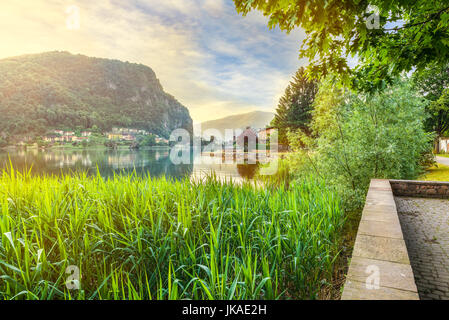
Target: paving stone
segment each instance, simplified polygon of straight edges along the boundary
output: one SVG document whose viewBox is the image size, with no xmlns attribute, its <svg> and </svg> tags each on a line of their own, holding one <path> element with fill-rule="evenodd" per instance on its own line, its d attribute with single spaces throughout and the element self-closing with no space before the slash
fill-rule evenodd
<svg viewBox="0 0 449 320">
<path fill-rule="evenodd" d="M 403 264 L 380 260 L 376 260 L 358 257 L 353 257 L 351 260 L 351 267 L 349 270 L 347 277 L 350 281 L 352 280 L 360 282 L 365 282 L 370 275 L 369 268 L 373 266 L 377 267 L 379 271 L 379 285 L 383 287 L 395 288 L 398 289 L 412 291 L 417 291 L 417 288 L 413 280 L 413 274 L 411 266 L 408 264 Z"/>
<path fill-rule="evenodd" d="M 421 299 L 449 299 L 449 200 L 443 199 L 397 197 L 395 199 L 405 242 L 406 243 L 419 294 Z"/>
<path fill-rule="evenodd" d="M 409 260 L 406 246 L 404 240 L 400 239 L 395 239 L 391 238 L 370 236 L 366 235 L 358 234 L 357 236 L 357 240 L 354 247 L 353 256 L 394 262 L 406 264 L 409 264 Z"/>
<path fill-rule="evenodd" d="M 372 180 L 367 196 L 352 254 L 352 258 L 343 292 L 342 299 L 380 299 L 384 300 L 397 299 L 419 299 L 417 290 L 407 250 L 406 244 L 404 240 L 395 202 L 389 180 Z M 376 289 L 369 289 L 373 283 L 380 286 Z"/>
<path fill-rule="evenodd" d="M 347 281 L 342 296 L 342 300 L 417 300 L 419 297 L 417 293 L 412 291 L 395 289 L 381 286 L 377 289 L 369 289 L 366 287 L 366 283 L 357 281 Z"/>
<path fill-rule="evenodd" d="M 399 239 L 403 239 L 402 231 L 399 223 L 393 224 L 389 222 L 383 221 L 373 221 L 361 220 L 359 226 L 358 232 L 359 234 L 375 236 L 395 238 Z"/>
</svg>

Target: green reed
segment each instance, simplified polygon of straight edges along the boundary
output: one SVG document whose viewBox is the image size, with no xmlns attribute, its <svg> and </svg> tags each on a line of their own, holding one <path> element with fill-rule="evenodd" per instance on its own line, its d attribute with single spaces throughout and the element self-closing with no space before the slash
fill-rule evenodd
<svg viewBox="0 0 449 320">
<path fill-rule="evenodd" d="M 61 177 L 32 175 L 28 172 L 19 173 L 11 169 L 0 175 L 0 298 L 5 299 L 287 299 L 314 298 L 331 276 L 334 260 L 338 253 L 343 216 L 339 198 L 321 182 L 310 179 L 290 185 L 289 189 L 279 188 L 265 188 L 252 183 L 238 184 L 221 182 L 212 177 L 201 182 L 179 181 L 130 175 L 118 175 L 110 179 L 82 174 Z M 80 272 L 80 290 L 66 288 L 67 266 L 77 266 Z"/>
</svg>

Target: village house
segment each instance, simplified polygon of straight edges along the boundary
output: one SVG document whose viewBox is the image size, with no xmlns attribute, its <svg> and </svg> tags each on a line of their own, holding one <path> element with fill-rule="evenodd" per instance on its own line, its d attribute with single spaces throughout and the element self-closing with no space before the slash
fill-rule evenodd
<svg viewBox="0 0 449 320">
<path fill-rule="evenodd" d="M 130 141 L 134 141 L 136 140 L 136 136 L 132 134 L 124 133 L 108 133 L 108 139 L 111 140 L 119 140 Z"/>
<path fill-rule="evenodd" d="M 108 139 L 113 140 L 136 141 L 136 136 L 139 135 L 147 135 L 150 133 L 146 131 L 139 129 L 121 128 L 117 127 L 113 127 L 111 132 L 107 133 Z"/>
<path fill-rule="evenodd" d="M 62 141 L 65 142 L 73 142 L 75 137 L 73 134 L 64 134 L 66 135 L 62 136 Z"/>
<path fill-rule="evenodd" d="M 168 144 L 169 142 L 170 141 L 166 139 L 158 136 L 155 137 L 155 142 L 159 144 L 161 143 Z"/>
<path fill-rule="evenodd" d="M 440 144 L 439 147 L 440 152 L 444 153 L 448 153 L 449 151 L 449 137 L 442 137 L 441 139 L 440 137 L 439 144 Z"/>
<path fill-rule="evenodd" d="M 122 135 L 122 140 L 127 141 L 134 141 L 136 140 L 136 136 L 131 134 L 126 134 Z"/>
<path fill-rule="evenodd" d="M 249 150 L 249 148 L 256 148 L 256 146 L 258 142 L 258 138 L 257 133 L 250 127 L 248 127 L 236 138 L 236 142 L 238 146 L 244 148 L 245 151 Z"/>
<path fill-rule="evenodd" d="M 75 132 L 71 131 L 55 130 L 52 133 L 47 135 L 43 137 L 43 141 L 51 143 L 60 142 L 75 142 L 88 141 L 90 136 L 91 136 L 91 132 L 89 131 L 85 131 L 81 132 L 81 137 L 75 136 Z"/>
<path fill-rule="evenodd" d="M 77 142 L 88 141 L 89 139 L 89 137 L 87 136 L 84 136 L 80 137 L 75 137 L 75 141 Z"/>
<path fill-rule="evenodd" d="M 270 136 L 275 133 L 276 129 L 277 128 L 271 127 L 261 129 L 258 133 L 258 139 L 260 143 L 265 144 L 270 140 Z"/>
<path fill-rule="evenodd" d="M 54 133 L 56 134 L 58 134 L 62 136 L 66 133 L 62 130 L 55 130 Z"/>
<path fill-rule="evenodd" d="M 121 133 L 117 133 L 111 132 L 112 133 L 108 133 L 108 139 L 111 140 L 120 140 L 122 136 L 122 134 Z"/>
</svg>

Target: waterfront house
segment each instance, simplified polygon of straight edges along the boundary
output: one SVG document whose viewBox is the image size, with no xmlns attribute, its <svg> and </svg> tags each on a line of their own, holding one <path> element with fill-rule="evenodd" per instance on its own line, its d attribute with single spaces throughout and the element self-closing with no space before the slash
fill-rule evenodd
<svg viewBox="0 0 449 320">
<path fill-rule="evenodd" d="M 166 144 L 170 143 L 168 142 L 170 141 L 166 139 L 158 136 L 155 137 L 155 142 L 159 144 L 161 143 Z"/>
<path fill-rule="evenodd" d="M 110 132 L 112 133 L 108 133 L 108 139 L 111 140 L 121 140 L 122 136 L 122 134 L 120 133 L 114 132 Z"/>
<path fill-rule="evenodd" d="M 258 139 L 260 143 L 265 144 L 269 141 L 271 135 L 275 133 L 276 129 L 277 128 L 271 127 L 266 127 L 268 128 L 261 129 L 258 133 Z"/>
<path fill-rule="evenodd" d="M 258 141 L 257 133 L 250 127 L 248 127 L 237 137 L 236 142 L 238 146 L 244 148 L 245 151 L 248 151 L 249 148 L 256 148 Z"/>
<path fill-rule="evenodd" d="M 136 136 L 132 134 L 126 134 L 122 135 L 122 140 L 129 141 L 134 141 L 136 140 Z"/>
<path fill-rule="evenodd" d="M 439 149 L 441 153 L 448 153 L 449 151 L 449 137 L 441 137 L 439 141 Z"/>
</svg>

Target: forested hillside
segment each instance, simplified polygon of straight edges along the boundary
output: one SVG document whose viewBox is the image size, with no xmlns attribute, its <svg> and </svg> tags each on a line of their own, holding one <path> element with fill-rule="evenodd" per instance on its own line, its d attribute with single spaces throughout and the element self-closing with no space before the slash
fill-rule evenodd
<svg viewBox="0 0 449 320">
<path fill-rule="evenodd" d="M 114 126 L 120 126 L 144 129 L 167 138 L 174 128 L 184 128 L 192 132 L 192 120 L 187 109 L 172 96 L 164 92 L 160 83 L 152 69 L 144 65 L 105 59 L 93 58 L 81 55 L 73 55 L 67 52 L 50 52 L 39 54 L 19 56 L 0 60 L 0 140 L 11 140 L 19 136 L 38 136 L 56 128 L 91 128 L 95 126 L 105 131 Z"/>
</svg>

